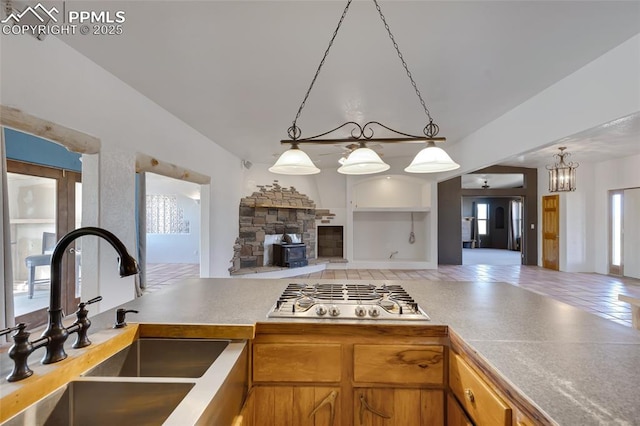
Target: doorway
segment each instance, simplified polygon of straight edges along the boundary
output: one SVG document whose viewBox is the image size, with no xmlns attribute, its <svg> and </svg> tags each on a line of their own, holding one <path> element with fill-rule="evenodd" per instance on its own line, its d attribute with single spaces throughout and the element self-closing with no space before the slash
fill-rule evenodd
<svg viewBox="0 0 640 426">
<path fill-rule="evenodd" d="M 59 237 L 79 227 L 81 215 L 81 174 L 77 172 L 7 159 L 7 171 L 12 259 L 14 275 L 13 289 L 15 322 L 28 322 L 31 327 L 45 324 L 50 291 L 50 267 L 51 253 Z M 80 238 L 70 253 L 63 256 L 62 279 L 63 310 L 73 313 L 79 300 L 80 290 Z"/>
<path fill-rule="evenodd" d="M 609 191 L 609 274 L 636 278 L 640 278 L 640 264 L 637 260 L 637 248 L 640 244 L 640 224 L 637 219 L 640 215 L 640 188 L 629 188 Z"/>
<path fill-rule="evenodd" d="M 144 201 L 140 201 L 140 218 L 144 224 L 144 231 L 140 238 L 145 240 L 140 245 L 144 253 L 139 256 L 143 261 L 145 273 L 143 287 L 146 291 L 174 283 L 186 278 L 196 278 L 200 276 L 200 254 L 201 214 L 200 209 L 201 185 L 152 173 L 146 172 L 144 176 Z"/>
<path fill-rule="evenodd" d="M 475 196 L 463 196 L 462 201 L 462 218 L 461 229 L 462 265 L 522 265 L 523 207 L 523 197 Z"/>
</svg>

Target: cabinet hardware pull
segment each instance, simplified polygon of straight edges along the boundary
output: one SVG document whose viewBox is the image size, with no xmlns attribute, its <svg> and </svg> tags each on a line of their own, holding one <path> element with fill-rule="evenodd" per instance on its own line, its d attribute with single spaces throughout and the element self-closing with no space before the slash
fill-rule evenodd
<svg viewBox="0 0 640 426">
<path fill-rule="evenodd" d="M 334 390 L 327 395 L 314 409 L 310 414 L 309 418 L 313 417 L 318 411 L 321 408 L 326 405 L 330 405 L 330 421 L 329 426 L 333 426 L 335 418 L 335 403 L 338 393 L 338 392 Z"/>
<path fill-rule="evenodd" d="M 369 405 L 365 398 L 364 394 L 360 394 L 360 399 L 361 405 L 360 403 L 359 417 L 360 423 L 362 426 L 364 419 L 364 414 L 365 410 L 367 410 L 376 415 L 385 419 L 390 419 L 391 417 L 384 414 L 376 410 Z"/>
<path fill-rule="evenodd" d="M 475 397 L 471 389 L 465 389 L 464 394 L 465 392 L 465 395 L 471 403 L 474 403 L 475 401 Z"/>
</svg>

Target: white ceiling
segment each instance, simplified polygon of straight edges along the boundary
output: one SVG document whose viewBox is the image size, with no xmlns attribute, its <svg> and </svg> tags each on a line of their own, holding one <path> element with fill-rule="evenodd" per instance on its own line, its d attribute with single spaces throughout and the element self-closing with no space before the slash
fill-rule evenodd
<svg viewBox="0 0 640 426">
<path fill-rule="evenodd" d="M 279 142 L 286 134 L 346 3 L 342 1 L 94 1 L 86 3 L 88 8 L 126 11 L 122 36 L 64 37 L 64 41 L 229 151 L 254 163 L 270 163 L 285 149 Z M 383 1 L 380 5 L 430 110 L 451 145 L 640 32 L 640 1 Z M 329 130 L 350 119 L 362 123 L 373 120 L 408 133 L 419 134 L 426 123 L 424 113 L 371 1 L 354 1 L 298 123 L 305 137 Z M 613 133 L 628 148 L 639 150 L 640 115 L 622 124 L 599 128 L 569 138 L 562 143 L 575 151 L 574 146 L 602 155 L 615 155 L 607 142 Z M 308 150 L 319 166 L 336 164 L 344 149 L 325 145 Z M 540 153 L 526 153 L 508 163 L 532 167 L 548 160 L 558 144 Z M 387 157 L 411 155 L 417 151 L 414 145 L 383 145 L 382 150 Z"/>
</svg>

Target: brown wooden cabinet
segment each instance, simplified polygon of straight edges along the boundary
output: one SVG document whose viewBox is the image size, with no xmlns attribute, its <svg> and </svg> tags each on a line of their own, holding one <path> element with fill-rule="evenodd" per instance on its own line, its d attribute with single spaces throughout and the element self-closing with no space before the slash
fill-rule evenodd
<svg viewBox="0 0 640 426">
<path fill-rule="evenodd" d="M 511 426 L 512 422 L 512 411 L 510 406 L 504 402 L 501 398 L 472 367 L 457 354 L 450 351 L 449 368 L 449 385 L 453 394 L 474 422 L 479 425 Z"/>
<path fill-rule="evenodd" d="M 353 426 L 372 426 L 376 425 L 393 426 L 437 426 L 444 425 L 443 391 L 439 390 L 391 388 L 356 388 L 353 393 Z"/>
<path fill-rule="evenodd" d="M 262 386 L 255 386 L 252 393 L 253 401 L 245 406 L 246 412 L 243 417 L 251 422 L 241 423 L 242 426 L 334 426 L 339 424 L 341 402 L 339 396 L 340 388 L 336 387 L 294 386 Z M 252 413 L 247 412 L 252 409 Z"/>
<path fill-rule="evenodd" d="M 363 327 L 358 325 L 276 324 L 257 324 L 252 358 L 253 401 L 245 407 L 253 411 L 244 417 L 260 420 L 259 425 L 291 425 L 336 426 L 340 425 L 431 426 L 444 426 L 445 352 L 441 339 L 446 338 L 446 329 L 440 326 L 430 327 L 405 325 L 401 326 L 375 326 Z"/>
<path fill-rule="evenodd" d="M 450 394 L 447 397 L 447 426 L 473 426 L 473 424 L 455 398 L 455 397 Z"/>
</svg>

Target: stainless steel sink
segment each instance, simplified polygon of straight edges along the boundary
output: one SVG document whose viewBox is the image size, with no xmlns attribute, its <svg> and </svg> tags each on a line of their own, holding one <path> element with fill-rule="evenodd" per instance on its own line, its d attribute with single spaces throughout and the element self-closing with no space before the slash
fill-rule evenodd
<svg viewBox="0 0 640 426">
<path fill-rule="evenodd" d="M 69 383 L 12 419 L 5 425 L 12 426 L 31 424 L 36 425 L 74 425 L 111 426 L 115 424 L 128 425 L 162 425 L 195 384 L 186 382 L 172 383 L 161 382 L 87 381 L 78 380 Z"/>
<path fill-rule="evenodd" d="M 166 339 L 140 338 L 131 345 L 114 355 L 84 374 L 84 376 L 135 377 L 159 377 L 200 378 L 225 349 L 229 345 L 229 341 L 223 340 Z"/>
<path fill-rule="evenodd" d="M 35 402 L 19 413 L 2 423 L 2 426 L 47 425 L 109 425 L 164 425 L 169 426 L 230 424 L 241 408 L 248 389 L 248 347 L 245 341 L 190 339 L 156 339 L 142 338 L 99 364 L 83 375 Z"/>
</svg>

